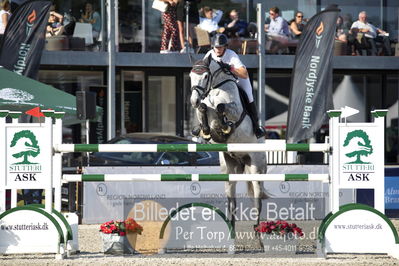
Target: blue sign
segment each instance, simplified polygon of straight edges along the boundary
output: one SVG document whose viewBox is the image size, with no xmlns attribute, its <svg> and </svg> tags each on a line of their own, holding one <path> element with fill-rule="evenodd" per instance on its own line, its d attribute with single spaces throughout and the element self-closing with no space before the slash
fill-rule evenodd
<svg viewBox="0 0 399 266">
<path fill-rule="evenodd" d="M 399 209 L 399 176 L 386 176 L 385 179 L 385 209 Z"/>
</svg>

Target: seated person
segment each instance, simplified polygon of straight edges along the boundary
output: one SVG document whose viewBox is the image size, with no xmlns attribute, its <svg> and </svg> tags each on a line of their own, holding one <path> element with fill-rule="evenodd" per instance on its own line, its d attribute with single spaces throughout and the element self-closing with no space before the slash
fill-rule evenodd
<svg viewBox="0 0 399 266">
<path fill-rule="evenodd" d="M 234 9 L 230 11 L 228 21 L 224 24 L 225 29 L 224 33 L 230 38 L 235 37 L 247 37 L 248 35 L 248 29 L 247 31 L 248 23 L 245 21 L 240 19 L 238 11 Z"/>
<path fill-rule="evenodd" d="M 207 31 L 212 35 L 216 34 L 219 30 L 219 26 L 218 24 L 220 21 L 222 17 L 223 13 L 221 10 L 214 10 L 207 6 L 205 6 L 200 13 L 203 13 L 203 18 L 201 15 L 200 20 L 200 24 L 199 22 L 198 27 L 202 29 Z"/>
<path fill-rule="evenodd" d="M 58 36 L 63 34 L 64 32 L 64 27 L 62 24 L 64 19 L 62 15 L 54 11 L 50 11 L 50 15 L 49 17 L 47 26 L 46 31 L 46 37 Z"/>
<path fill-rule="evenodd" d="M 346 43 L 347 41 L 347 33 L 343 26 L 343 18 L 340 16 L 338 16 L 336 24 L 336 30 L 335 39 Z"/>
<path fill-rule="evenodd" d="M 92 25 L 93 37 L 94 39 L 98 39 L 101 29 L 101 19 L 100 14 L 96 11 L 94 11 L 93 6 L 92 4 L 87 2 L 85 5 L 85 9 L 81 16 L 80 20 L 78 20 L 82 23 L 89 23 Z"/>
<path fill-rule="evenodd" d="M 291 33 L 290 33 L 287 21 L 279 15 L 279 11 L 280 11 L 278 7 L 273 7 L 269 9 L 270 20 L 270 24 L 265 26 L 265 30 L 267 33 L 267 38 L 269 42 L 266 46 L 270 46 L 268 50 L 272 53 L 275 53 L 282 48 L 286 48 L 288 43 L 289 37 Z"/>
<path fill-rule="evenodd" d="M 380 42 L 383 44 L 383 48 L 386 55 L 390 56 L 392 52 L 391 53 L 390 41 L 387 32 L 377 28 L 367 21 L 367 12 L 363 11 L 359 13 L 358 20 L 353 23 L 351 27 L 351 31 L 355 33 L 363 33 L 367 48 L 371 55 L 376 56 L 378 51 L 377 50 L 376 42 Z M 359 47 L 361 49 L 365 47 Z"/>
<path fill-rule="evenodd" d="M 335 40 L 346 43 L 347 45 L 347 49 L 346 54 L 351 55 L 357 55 L 355 47 L 355 37 L 352 33 L 351 29 L 350 28 L 352 24 L 351 16 L 348 14 L 343 16 L 338 16 L 336 24 L 336 29 Z"/>
<path fill-rule="evenodd" d="M 290 30 L 294 39 L 299 39 L 305 26 L 305 24 L 303 18 L 303 14 L 301 11 L 297 11 L 294 18 L 291 20 L 289 24 Z"/>
</svg>

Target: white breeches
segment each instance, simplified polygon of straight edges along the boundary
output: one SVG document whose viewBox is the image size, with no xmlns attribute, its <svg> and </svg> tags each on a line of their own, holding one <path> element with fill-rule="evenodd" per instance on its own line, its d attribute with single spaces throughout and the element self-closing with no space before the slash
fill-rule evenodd
<svg viewBox="0 0 399 266">
<path fill-rule="evenodd" d="M 238 80 L 238 84 L 243 88 L 246 93 L 248 97 L 249 103 L 253 102 L 254 100 L 252 91 L 252 87 L 249 78 L 244 79 L 240 78 Z"/>
</svg>

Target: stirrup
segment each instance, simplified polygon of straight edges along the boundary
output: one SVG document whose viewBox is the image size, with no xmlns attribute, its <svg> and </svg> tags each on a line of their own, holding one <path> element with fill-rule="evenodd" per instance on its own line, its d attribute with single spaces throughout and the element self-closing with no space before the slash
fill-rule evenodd
<svg viewBox="0 0 399 266">
<path fill-rule="evenodd" d="M 256 127 L 254 130 L 254 132 L 257 138 L 258 139 L 262 137 L 265 137 L 266 136 L 266 132 L 264 128 L 260 126 L 261 127 Z"/>
</svg>

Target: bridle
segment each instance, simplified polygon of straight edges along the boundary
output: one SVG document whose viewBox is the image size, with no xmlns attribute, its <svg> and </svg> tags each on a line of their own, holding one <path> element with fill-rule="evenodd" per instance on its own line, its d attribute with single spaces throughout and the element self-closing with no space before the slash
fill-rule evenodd
<svg viewBox="0 0 399 266">
<path fill-rule="evenodd" d="M 192 69 L 191 72 L 201 75 L 205 73 L 209 73 L 208 74 L 206 82 L 205 80 L 206 88 L 197 84 L 191 87 L 191 91 L 196 90 L 199 95 L 201 99 L 202 100 L 206 98 L 209 93 L 211 89 L 211 85 L 210 78 L 212 81 L 212 75 L 210 71 L 210 69 L 207 65 L 199 63 L 200 64 L 195 64 Z"/>
<path fill-rule="evenodd" d="M 236 85 L 237 79 L 235 74 L 231 72 L 231 70 L 227 68 L 227 65 L 222 62 L 214 61 L 219 64 L 220 68 L 218 68 L 213 74 L 209 66 L 212 58 L 208 59 L 209 64 L 203 61 L 200 61 L 193 65 L 191 72 L 201 75 L 201 74 L 208 73 L 205 83 L 206 87 L 201 86 L 199 85 L 195 85 L 191 87 L 191 91 L 195 90 L 199 95 L 202 101 L 207 97 L 211 90 L 219 87 L 228 82 L 234 82 Z M 213 84 L 213 81 L 216 80 L 217 76 L 222 73 L 229 74 L 232 78 L 227 79 L 220 82 L 216 84 Z M 237 129 L 244 119 L 247 113 L 244 107 L 242 112 L 239 119 L 234 123 L 234 127 Z M 245 107 L 242 101 L 242 106 Z"/>
<path fill-rule="evenodd" d="M 221 62 L 215 61 L 221 67 L 212 73 L 208 65 L 205 64 L 205 62 L 201 62 L 197 64 L 193 65 L 191 72 L 198 74 L 201 74 L 208 73 L 208 75 L 205 82 L 206 86 L 207 87 L 204 87 L 199 85 L 195 85 L 191 87 L 191 91 L 196 90 L 199 95 L 201 99 L 202 100 L 206 98 L 211 90 L 215 88 L 217 88 L 228 82 L 232 82 L 236 83 L 237 79 L 236 75 L 230 71 L 231 70 L 227 68 L 225 64 Z M 227 79 L 219 83 L 213 85 L 213 81 L 216 80 L 217 76 L 222 73 L 224 73 L 229 75 L 233 77 L 232 79 Z M 212 58 L 209 60 L 213 60 Z"/>
</svg>

